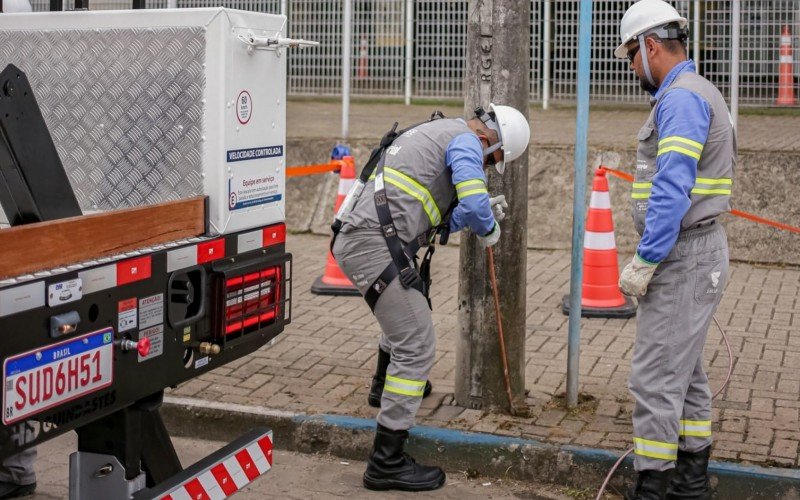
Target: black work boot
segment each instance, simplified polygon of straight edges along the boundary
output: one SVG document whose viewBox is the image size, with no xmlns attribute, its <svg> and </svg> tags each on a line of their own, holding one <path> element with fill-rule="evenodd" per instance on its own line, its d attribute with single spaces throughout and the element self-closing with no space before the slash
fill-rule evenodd
<svg viewBox="0 0 800 500">
<path fill-rule="evenodd" d="M 22 485 L 6 482 L 0 482 L 0 499 L 18 498 L 31 496 L 35 492 L 36 486 L 36 482 L 26 485 Z"/>
<path fill-rule="evenodd" d="M 373 448 L 363 479 L 363 483 L 366 488 L 372 490 L 386 490 L 393 489 L 407 491 L 423 491 L 437 489 L 444 485 L 446 477 L 444 472 L 440 467 L 419 465 L 407 454 L 403 451 L 405 442 L 408 437 L 408 430 L 394 431 L 378 424 Z"/>
<path fill-rule="evenodd" d="M 636 484 L 632 486 L 626 491 L 624 496 L 625 500 L 662 500 L 666 498 L 666 493 L 669 482 L 673 474 L 673 468 L 665 471 L 645 470 L 638 472 Z"/>
<path fill-rule="evenodd" d="M 379 348 L 377 365 L 375 375 L 373 376 L 370 391 L 368 397 L 368 405 L 379 409 L 381 405 L 381 399 L 388 367 L 390 360 L 390 354 Z M 423 398 L 427 397 L 432 392 L 432 387 L 429 381 L 426 381 L 426 385 L 423 394 Z"/>
<path fill-rule="evenodd" d="M 711 491 L 708 473 L 708 467 L 711 447 L 710 446 L 698 452 L 692 453 L 681 450 L 678 451 L 675 473 L 670 482 L 666 496 L 667 500 L 689 499 L 694 500 L 711 500 Z"/>
</svg>

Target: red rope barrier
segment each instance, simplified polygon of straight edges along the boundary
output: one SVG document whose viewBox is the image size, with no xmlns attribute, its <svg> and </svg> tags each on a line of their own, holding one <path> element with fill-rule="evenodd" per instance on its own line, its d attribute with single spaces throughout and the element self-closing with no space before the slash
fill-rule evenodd
<svg viewBox="0 0 800 500">
<path fill-rule="evenodd" d="M 789 225 L 768 219 L 743 211 L 733 209 L 729 212 L 735 216 L 758 223 L 784 230 L 800 234 L 800 228 Z M 599 168 L 616 177 L 632 183 L 634 179 L 631 174 L 607 167 L 603 166 Z"/>
</svg>

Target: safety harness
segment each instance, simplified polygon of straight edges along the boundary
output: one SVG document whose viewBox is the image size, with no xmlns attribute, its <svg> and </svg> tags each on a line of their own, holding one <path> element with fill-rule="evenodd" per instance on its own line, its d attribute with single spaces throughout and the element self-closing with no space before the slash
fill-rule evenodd
<svg viewBox="0 0 800 500">
<path fill-rule="evenodd" d="M 389 206 L 384 181 L 384 167 L 381 161 L 387 148 L 401 135 L 421 125 L 445 117 L 441 112 L 437 111 L 431 115 L 430 119 L 401 130 L 397 131 L 398 122 L 383 136 L 380 143 L 372 152 L 359 178 L 359 183 L 366 184 L 375 172 L 374 201 L 382 233 L 385 239 L 392 260 L 368 289 L 364 297 L 373 312 L 381 295 L 392 281 L 399 276 L 403 288 L 413 288 L 421 292 L 431 308 L 429 293 L 431 283 L 430 272 L 430 264 L 435 248 L 435 236 L 440 235 L 440 244 L 446 244 L 449 237 L 449 224 L 450 216 L 458 201 L 455 194 L 440 224 L 418 235 L 407 244 L 399 238 Z M 331 242 L 331 249 L 343 225 L 341 218 L 337 217 L 332 226 L 333 236 Z M 418 262 L 417 253 L 423 246 L 429 246 L 422 259 Z"/>
</svg>

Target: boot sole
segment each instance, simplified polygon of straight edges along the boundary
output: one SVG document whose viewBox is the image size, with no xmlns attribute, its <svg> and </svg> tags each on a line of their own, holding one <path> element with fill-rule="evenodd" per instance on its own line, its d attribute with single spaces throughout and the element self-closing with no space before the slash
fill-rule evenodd
<svg viewBox="0 0 800 500">
<path fill-rule="evenodd" d="M 410 483 L 396 480 L 378 479 L 372 478 L 365 474 L 363 478 L 364 487 L 370 490 L 377 491 L 393 490 L 410 491 L 428 491 L 437 489 L 443 486 L 446 481 L 446 475 L 443 474 L 440 478 L 426 483 Z"/>
</svg>

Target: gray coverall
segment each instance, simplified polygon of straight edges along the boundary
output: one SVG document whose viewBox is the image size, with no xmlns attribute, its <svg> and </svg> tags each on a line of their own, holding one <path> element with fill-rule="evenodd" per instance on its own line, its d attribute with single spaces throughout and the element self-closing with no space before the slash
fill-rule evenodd
<svg viewBox="0 0 800 500">
<path fill-rule="evenodd" d="M 678 449 L 693 453 L 704 449 L 711 444 L 711 393 L 703 366 L 703 349 L 709 326 L 727 281 L 729 257 L 725 230 L 716 220 L 718 215 L 730 210 L 730 190 L 736 158 L 736 140 L 726 103 L 717 89 L 704 78 L 691 71 L 680 74 L 668 88 L 682 88 L 694 92 L 708 103 L 711 115 L 707 142 L 696 149 L 686 141 L 678 146 L 699 155 L 696 184 L 690 195 L 691 206 L 681 221 L 680 234 L 668 257 L 659 264 L 644 296 L 639 301 L 636 336 L 629 387 L 635 399 L 633 417 L 635 460 L 635 470 L 665 470 L 674 467 Z M 632 202 L 634 225 L 641 236 L 644 232 L 650 185 L 657 171 L 656 162 L 660 147 L 674 138 L 659 137 L 655 117 L 655 104 L 651 115 L 639 133 L 638 159 Z"/>
<path fill-rule="evenodd" d="M 0 466 L 0 482 L 22 485 L 27 485 L 36 482 L 36 479 L 34 466 L 37 455 L 36 447 L 32 447 L 14 455 L 7 457 Z M 26 440 L 33 438 L 33 429 L 28 425 L 18 424 L 19 433 L 24 431 Z M 10 439 L 17 440 L 23 436 L 19 434 L 13 434 Z"/>
<path fill-rule="evenodd" d="M 445 161 L 446 147 L 454 137 L 473 131 L 462 120 L 440 119 L 419 126 L 397 137 L 383 158 L 386 195 L 398 237 L 406 243 L 442 223 L 441 219 L 457 193 Z M 391 354 L 377 422 L 391 430 L 406 430 L 412 427 L 434 359 L 435 337 L 431 311 L 425 297 L 414 288 L 404 288 L 398 279 L 394 279 L 381 294 L 373 312 L 381 328 L 380 348 Z M 375 181 L 369 181 L 352 211 L 343 217 L 343 225 L 332 249 L 334 257 L 363 295 L 392 260 L 379 224 L 374 198 Z M 469 182 L 471 193 L 479 189 L 486 193 L 484 179 L 474 179 Z"/>
</svg>

